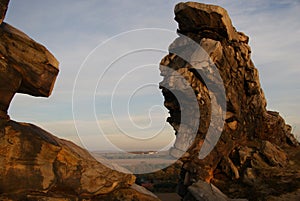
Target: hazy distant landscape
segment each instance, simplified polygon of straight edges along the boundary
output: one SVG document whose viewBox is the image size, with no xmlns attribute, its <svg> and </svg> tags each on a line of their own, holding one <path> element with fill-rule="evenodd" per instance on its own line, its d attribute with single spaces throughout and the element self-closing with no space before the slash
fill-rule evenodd
<svg viewBox="0 0 300 201">
<path fill-rule="evenodd" d="M 136 183 L 157 194 L 163 200 L 167 200 L 166 197 L 173 200 L 179 199 L 178 195 L 176 195 L 176 188 L 179 178 L 181 166 L 181 163 L 177 161 L 169 155 L 169 151 L 155 152 L 157 151 L 135 151 L 130 153 L 122 152 L 114 152 L 106 153 L 99 151 L 97 151 L 92 153 L 94 157 L 98 160 L 103 162 L 103 158 L 107 160 L 112 164 L 116 164 L 125 168 L 134 173 L 137 178 Z"/>
<path fill-rule="evenodd" d="M 94 153 L 93 151 L 93 156 L 97 159 L 106 159 L 112 163 L 118 164 L 118 165 L 123 167 L 134 173 L 140 174 L 141 173 L 146 173 L 151 172 L 165 168 L 172 164 L 176 162 L 176 161 L 173 157 L 169 155 L 169 151 L 155 152 L 157 151 L 134 151 L 129 153 L 125 152 L 109 152 L 95 151 Z"/>
</svg>

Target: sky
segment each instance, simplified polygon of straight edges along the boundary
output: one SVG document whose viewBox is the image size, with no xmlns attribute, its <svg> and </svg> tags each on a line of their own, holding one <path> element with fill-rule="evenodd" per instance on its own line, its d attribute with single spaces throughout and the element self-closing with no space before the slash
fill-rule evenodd
<svg viewBox="0 0 300 201">
<path fill-rule="evenodd" d="M 174 131 L 165 121 L 169 112 L 163 107 L 163 98 L 157 84 L 163 79 L 159 74 L 158 65 L 162 57 L 167 54 L 168 45 L 176 38 L 177 24 L 174 20 L 174 7 L 179 1 L 170 0 L 166 1 L 150 0 L 113 0 L 109 1 L 91 0 L 87 1 L 77 0 L 48 1 L 44 0 L 11 0 L 5 21 L 24 32 L 35 40 L 47 47 L 56 57 L 60 63 L 60 72 L 52 95 L 48 98 L 40 98 L 19 94 L 15 96 L 9 110 L 11 118 L 18 121 L 34 123 L 62 138 L 68 139 L 90 150 L 131 149 L 155 149 L 160 150 L 169 147 L 174 141 Z M 252 59 L 259 71 L 261 84 L 268 102 L 268 109 L 278 111 L 293 128 L 293 132 L 300 138 L 300 68 L 299 64 L 300 44 L 300 0 L 276 1 L 272 0 L 210 1 L 206 0 L 200 2 L 219 5 L 225 8 L 228 12 L 236 29 L 245 33 L 250 37 L 250 45 L 252 49 Z"/>
</svg>

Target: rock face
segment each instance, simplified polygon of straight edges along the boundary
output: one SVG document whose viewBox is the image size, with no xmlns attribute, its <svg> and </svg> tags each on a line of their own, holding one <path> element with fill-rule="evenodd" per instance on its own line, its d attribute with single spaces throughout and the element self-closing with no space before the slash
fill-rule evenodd
<svg viewBox="0 0 300 201">
<path fill-rule="evenodd" d="M 53 55 L 42 45 L 36 42 L 22 32 L 3 21 L 5 16 L 9 1 L 7 0 L 0 1 L 0 73 L 1 71 L 0 78 L 0 119 L 8 119 L 7 111 L 10 103 L 15 93 L 23 93 L 35 96 L 41 96 L 46 97 L 50 96 L 52 90 L 59 71 L 58 68 L 59 63 Z"/>
<path fill-rule="evenodd" d="M 0 46 L 0 51 L 2 62 L 2 70 L 6 66 L 13 68 L 21 75 L 22 81 L 17 92 L 24 93 L 35 96 L 42 96 L 47 97 L 51 94 L 58 71 L 58 66 L 59 64 L 55 57 L 42 45 L 34 41 L 22 32 L 8 24 L 3 22 L 1 25 L 0 30 L 1 41 Z"/>
<path fill-rule="evenodd" d="M 10 120 L 7 114 L 7 110 L 12 99 L 15 93 L 24 93 L 35 96 L 43 96 L 47 97 L 51 94 L 58 71 L 58 62 L 52 54 L 43 46 L 35 42 L 22 32 L 3 22 L 8 3 L 8 1 L 0 1 L 0 8 L 0 98 L 0 200 L 15 201 L 84 201 L 112 200 L 127 201 L 136 200 L 155 201 L 159 199 L 157 197 L 142 187 L 135 185 L 135 177 L 131 174 L 125 174 L 112 169 L 102 164 L 92 157 L 89 152 L 68 141 L 60 139 L 36 126 L 25 123 L 18 123 Z"/>
<path fill-rule="evenodd" d="M 278 196 L 300 188 L 300 174 L 298 161 L 300 150 L 298 142 L 291 133 L 291 128 L 277 112 L 267 111 L 265 97 L 260 85 L 258 72 L 251 60 L 251 49 L 248 44 L 249 38 L 244 33 L 236 31 L 225 9 L 217 6 L 188 2 L 175 5 L 175 19 L 178 23 L 178 30 L 179 36 L 169 47 L 169 55 L 162 59 L 160 70 L 164 80 L 159 84 L 165 99 L 165 106 L 170 110 L 170 116 L 167 120 L 173 127 L 177 135 L 175 144 L 171 152 L 175 156 L 182 155 L 183 165 L 179 187 L 179 193 L 183 198 L 190 194 L 190 186 L 200 180 L 212 183 L 230 197 L 235 198 L 247 198 L 251 200 L 266 200 L 269 195 Z M 211 152 L 201 155 L 201 149 L 210 150 L 206 147 L 214 147 Z M 182 103 L 191 102 L 195 100 L 199 103 L 195 106 L 186 104 L 182 108 Z M 195 97 L 189 97 L 187 88 L 192 89 Z M 186 135 L 194 135 L 191 131 L 197 125 L 195 136 L 190 137 Z M 183 79 L 190 85 L 182 86 L 182 80 Z M 199 118 L 195 119 L 195 113 L 199 113 Z M 188 112 L 189 117 L 183 117 Z M 294 179 L 287 179 L 290 175 Z"/>
<path fill-rule="evenodd" d="M 87 151 L 68 141 L 60 139 L 54 136 L 38 127 L 31 124 L 9 121 L 1 127 L 0 144 L 0 200 L 5 198 L 13 200 L 47 200 L 52 201 L 59 200 L 75 201 L 84 199 L 93 201 L 104 200 L 129 200 L 133 197 L 139 200 L 144 200 L 153 201 L 158 200 L 155 196 L 135 184 L 135 176 L 118 172 L 103 165 L 93 158 Z"/>
<path fill-rule="evenodd" d="M 80 200 L 93 201 L 113 200 L 120 201 L 142 200 L 149 201 L 158 201 L 157 197 L 143 188 L 134 184 L 136 178 L 131 174 L 125 174 L 109 168 L 101 164 L 90 155 L 89 152 L 68 141 L 60 139 L 54 136 L 38 127 L 31 124 L 9 121 L 0 127 L 0 200 L 24 201 L 22 200 L 35 201 L 45 200 L 50 201 L 76 201 Z"/>
<path fill-rule="evenodd" d="M 36 192 L 33 194 L 51 194 L 57 195 L 69 194 L 66 192 L 71 192 L 80 197 L 86 197 L 107 194 L 118 188 L 128 187 L 134 183 L 135 179 L 133 175 L 126 175 L 110 169 L 96 161 L 88 152 L 68 141 L 62 140 L 55 137 L 43 130 L 33 125 L 24 123 L 18 123 L 10 120 L 5 126 L 0 139 L 0 187 L 1 191 L 14 195 L 18 194 L 28 196 L 28 192 Z"/>
<path fill-rule="evenodd" d="M 42 96 L 47 97 L 51 94 L 58 71 L 58 62 L 52 54 L 43 46 L 35 42 L 22 32 L 3 22 L 0 26 L 0 72 L 1 70 L 0 79 L 0 93 L 1 97 L 0 104 L 0 109 L 2 114 L 6 114 L 11 100 L 16 92 L 23 93 L 35 96 Z"/>
</svg>

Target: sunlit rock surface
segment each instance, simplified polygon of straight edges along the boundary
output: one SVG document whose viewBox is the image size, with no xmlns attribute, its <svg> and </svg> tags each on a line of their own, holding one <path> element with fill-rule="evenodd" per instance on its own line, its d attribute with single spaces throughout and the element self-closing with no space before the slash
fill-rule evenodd
<svg viewBox="0 0 300 201">
<path fill-rule="evenodd" d="M 251 49 L 248 43 L 249 37 L 234 28 L 226 10 L 218 6 L 189 2 L 175 5 L 175 19 L 178 23 L 178 30 L 179 36 L 169 47 L 169 54 L 161 60 L 161 74 L 164 78 L 160 84 L 165 100 L 165 106 L 170 110 L 170 116 L 167 120 L 173 127 L 177 136 L 176 142 L 170 153 L 177 157 L 182 155 L 183 165 L 178 193 L 184 198 L 190 194 L 197 181 L 204 181 L 212 183 L 230 198 L 246 198 L 250 200 L 266 200 L 271 196 L 275 197 L 292 192 L 300 188 L 300 166 L 299 162 L 300 152 L 299 143 L 291 133 L 291 128 L 278 113 L 266 109 L 267 102 L 260 84 L 258 71 L 251 60 Z M 207 150 L 210 145 L 214 147 L 207 156 L 199 153 L 202 148 Z M 198 126 L 195 133 L 195 137 L 191 137 L 193 127 L 198 120 Z M 197 100 L 197 107 L 185 103 Z M 193 98 L 188 93 L 188 88 L 194 91 Z M 184 87 L 182 78 L 190 85 Z M 182 114 L 191 114 L 184 118 Z M 292 200 L 300 200 L 299 196 Z M 196 113 L 201 114 L 195 119 Z M 218 140 L 215 146 L 213 141 Z"/>
</svg>

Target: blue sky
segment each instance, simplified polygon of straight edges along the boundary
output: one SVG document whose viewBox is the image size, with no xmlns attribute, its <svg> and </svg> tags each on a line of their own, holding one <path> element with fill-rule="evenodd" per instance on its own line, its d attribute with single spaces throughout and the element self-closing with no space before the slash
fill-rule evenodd
<svg viewBox="0 0 300 201">
<path fill-rule="evenodd" d="M 60 72 L 52 95 L 49 99 L 31 97 L 24 95 L 17 95 L 14 99 L 9 112 L 12 118 L 18 121 L 35 123 L 56 135 L 73 141 L 90 149 L 110 149 L 110 144 L 101 136 L 104 132 L 107 138 L 121 148 L 152 148 L 161 149 L 173 142 L 174 138 L 172 128 L 163 122 L 168 114 L 162 105 L 163 99 L 156 85 L 161 79 L 158 70 L 159 60 L 165 55 L 169 43 L 175 38 L 177 25 L 174 19 L 173 8 L 178 1 L 138 0 L 113 0 L 109 1 L 91 0 L 87 1 L 79 0 L 48 1 L 43 0 L 11 0 L 5 21 L 18 28 L 34 39 L 47 47 L 57 58 L 60 62 Z M 260 73 L 260 78 L 268 103 L 268 109 L 278 111 L 294 129 L 294 133 L 300 136 L 300 78 L 299 54 L 300 50 L 300 0 L 273 1 L 269 0 L 263 1 L 256 0 L 250 1 L 242 0 L 240 1 L 200 1 L 204 3 L 217 4 L 227 9 L 236 29 L 245 33 L 250 37 L 250 44 L 252 48 L 252 58 Z M 122 136 L 120 129 L 116 129 L 116 120 L 121 128 L 135 136 Z M 143 48 L 153 48 L 143 52 L 133 52 L 122 57 L 125 52 Z M 148 142 L 141 140 L 132 141 L 129 137 L 148 136 Z M 128 104 L 133 122 L 140 127 L 135 127 L 128 119 L 126 107 Z M 111 96 L 115 89 L 114 103 L 111 108 Z M 116 119 L 112 118 L 111 109 L 115 110 Z M 109 69 L 100 80 L 109 63 Z M 118 34 L 122 34 L 112 40 L 108 40 Z M 147 28 L 146 30 L 130 31 Z M 138 89 L 134 96 L 131 94 Z M 74 106 L 72 111 L 72 97 Z"/>
</svg>

